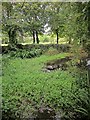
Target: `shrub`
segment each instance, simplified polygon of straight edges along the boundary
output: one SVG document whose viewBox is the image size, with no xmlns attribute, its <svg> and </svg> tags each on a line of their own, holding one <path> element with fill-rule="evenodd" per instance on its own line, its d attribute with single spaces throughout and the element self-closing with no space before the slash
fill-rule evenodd
<svg viewBox="0 0 90 120">
<path fill-rule="evenodd" d="M 71 47 L 67 44 L 61 44 L 59 48 L 58 46 L 58 50 L 61 52 L 61 51 L 64 52 L 68 52 L 70 48 Z"/>
<path fill-rule="evenodd" d="M 58 50 L 52 47 L 50 47 L 46 52 L 45 54 L 48 55 L 54 55 L 59 53 Z"/>
<path fill-rule="evenodd" d="M 31 58 L 39 56 L 43 53 L 42 52 L 40 49 L 34 49 L 29 51 L 27 50 L 19 49 L 16 51 L 10 51 L 9 53 L 11 57 L 19 57 L 23 59 L 24 58 Z"/>
</svg>

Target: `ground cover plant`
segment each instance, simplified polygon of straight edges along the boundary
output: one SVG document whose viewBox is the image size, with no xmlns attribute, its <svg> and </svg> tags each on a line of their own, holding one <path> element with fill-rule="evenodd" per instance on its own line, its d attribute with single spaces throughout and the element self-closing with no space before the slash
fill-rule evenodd
<svg viewBox="0 0 90 120">
<path fill-rule="evenodd" d="M 75 118 L 82 119 L 84 115 L 84 117 L 88 116 L 88 112 L 86 108 L 83 108 L 82 104 L 86 104 L 88 107 L 88 92 L 87 87 L 84 86 L 88 85 L 86 83 L 87 80 L 85 76 L 82 79 L 79 75 L 77 78 L 78 73 L 77 75 L 76 68 L 71 67 L 71 71 L 70 68 L 66 71 L 58 70 L 47 73 L 43 72 L 42 68 L 46 62 L 52 60 L 62 58 L 69 56 L 69 53 L 58 53 L 60 54 L 52 55 L 42 55 L 39 57 L 30 59 L 26 58 L 22 59 L 22 58 L 15 57 L 11 57 L 6 55 L 3 56 L 3 70 L 2 74 L 3 84 L 2 82 L 3 89 L 2 93 L 3 113 L 3 119 L 23 119 L 35 117 L 35 111 L 37 111 L 41 108 L 42 109 L 48 107 L 52 109 L 56 112 L 58 111 L 59 113 L 58 117 L 59 117 L 66 120 L 71 119 L 77 119 Z M 76 77 L 77 79 L 78 77 L 77 82 L 76 81 Z M 82 86 L 80 88 L 79 84 L 80 85 Z M 72 70 L 73 69 L 73 72 L 71 72 Z"/>
</svg>

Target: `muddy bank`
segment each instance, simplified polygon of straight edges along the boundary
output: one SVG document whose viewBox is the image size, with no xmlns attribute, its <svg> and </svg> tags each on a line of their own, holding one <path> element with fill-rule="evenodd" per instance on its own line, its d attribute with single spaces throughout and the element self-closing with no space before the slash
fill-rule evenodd
<svg viewBox="0 0 90 120">
<path fill-rule="evenodd" d="M 42 107 L 44 108 L 40 108 L 33 113 L 31 114 L 33 115 L 26 117 L 28 118 L 23 117 L 23 118 L 19 116 L 18 117 L 14 114 L 16 113 L 12 113 L 11 111 L 9 111 L 6 113 L 4 112 L 2 116 L 2 120 L 61 120 L 60 115 L 59 115 L 56 113 L 55 112 L 52 108 L 46 107 Z"/>
<path fill-rule="evenodd" d="M 45 63 L 45 65 L 43 69 L 44 72 L 48 72 L 59 69 L 60 70 L 67 70 L 68 66 L 67 62 L 73 59 L 72 58 L 71 55 L 69 58 L 67 55 L 67 57 L 59 59 L 48 61 L 50 62 Z"/>
</svg>

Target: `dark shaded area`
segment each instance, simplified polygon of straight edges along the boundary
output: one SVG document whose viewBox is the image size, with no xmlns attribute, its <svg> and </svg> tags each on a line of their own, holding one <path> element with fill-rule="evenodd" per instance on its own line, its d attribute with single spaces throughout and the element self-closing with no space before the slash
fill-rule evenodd
<svg viewBox="0 0 90 120">
<path fill-rule="evenodd" d="M 55 120 L 55 115 L 56 115 L 54 110 L 50 108 L 46 107 L 48 108 L 39 108 L 39 110 L 37 111 L 35 120 Z"/>
<path fill-rule="evenodd" d="M 3 111 L 2 114 L 2 120 L 61 120 L 60 116 L 59 118 L 58 116 L 52 108 L 46 107 L 47 108 L 41 107 L 43 108 L 39 108 L 34 114 L 33 112 L 33 116 L 26 118 L 21 118 L 20 115 L 17 115 L 16 117 L 15 112 L 13 112 L 10 110 L 6 111 L 8 112 Z"/>
<path fill-rule="evenodd" d="M 0 49 L 2 49 L 2 54 L 9 53 L 9 51 L 14 51 L 18 49 L 22 49 L 30 51 L 30 50 L 35 49 L 41 49 L 44 53 L 46 51 L 51 47 L 55 48 L 56 49 L 60 52 L 68 52 L 70 50 L 70 46 L 67 44 L 45 44 L 47 45 L 41 44 L 30 44 L 26 45 L 18 44 L 14 46 L 7 45 L 9 46 L 0 46 Z"/>
<path fill-rule="evenodd" d="M 76 66 L 79 68 L 87 69 L 87 63 L 90 59 L 89 55 L 88 57 L 81 58 L 79 63 L 77 62 L 76 61 Z"/>
<path fill-rule="evenodd" d="M 50 71 L 59 69 L 62 70 L 67 70 L 68 64 L 67 66 L 67 62 L 71 60 L 72 58 L 73 57 L 68 57 L 67 55 L 67 57 L 59 59 L 53 60 L 50 61 L 45 64 L 45 68 L 43 70 L 47 72 L 51 72 Z"/>
<path fill-rule="evenodd" d="M 20 117 L 17 117 L 15 114 L 15 112 L 13 112 L 9 109 L 5 111 L 2 111 L 2 120 L 20 120 Z"/>
</svg>

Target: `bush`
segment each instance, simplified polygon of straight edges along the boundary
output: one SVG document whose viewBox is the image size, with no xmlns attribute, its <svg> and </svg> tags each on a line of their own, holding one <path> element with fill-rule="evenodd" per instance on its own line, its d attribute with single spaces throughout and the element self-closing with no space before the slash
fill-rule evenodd
<svg viewBox="0 0 90 120">
<path fill-rule="evenodd" d="M 21 49 L 16 50 L 18 51 L 10 51 L 9 53 L 11 57 L 19 57 L 23 59 L 24 58 L 31 58 L 39 56 L 43 53 L 42 52 L 40 49 L 34 49 L 30 51 Z"/>
<path fill-rule="evenodd" d="M 20 44 L 15 45 L 17 46 L 9 46 L 11 45 L 5 46 L 1 46 L 2 48 L 2 53 L 4 54 L 8 53 L 8 49 L 10 51 L 16 51 L 18 49 L 23 49 L 28 51 L 32 51 L 37 49 L 42 51 L 44 53 L 45 52 L 51 47 L 56 49 L 60 52 L 68 52 L 70 50 L 70 46 L 67 44 L 28 44 L 24 45 Z"/>
<path fill-rule="evenodd" d="M 58 50 L 52 47 L 50 47 L 45 54 L 48 55 L 54 55 L 59 53 Z"/>
<path fill-rule="evenodd" d="M 59 48 L 58 46 L 58 50 L 64 52 L 68 52 L 70 48 L 71 47 L 67 44 L 61 44 Z"/>
</svg>

